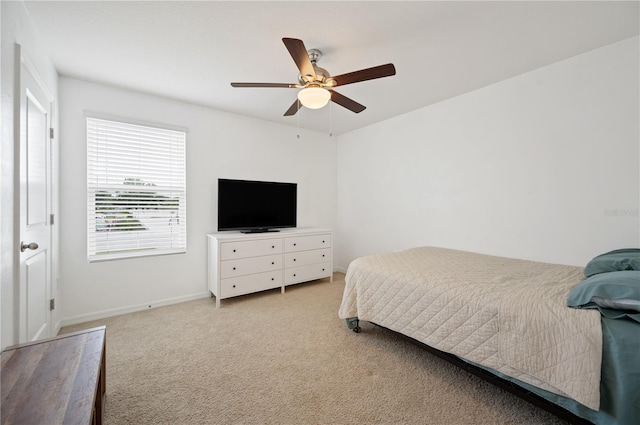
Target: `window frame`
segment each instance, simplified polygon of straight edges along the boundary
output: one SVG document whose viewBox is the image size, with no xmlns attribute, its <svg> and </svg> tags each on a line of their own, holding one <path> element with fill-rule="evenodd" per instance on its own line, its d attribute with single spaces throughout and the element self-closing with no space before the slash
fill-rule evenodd
<svg viewBox="0 0 640 425">
<path fill-rule="evenodd" d="M 185 128 L 84 111 L 86 154 L 86 196 L 85 203 L 87 210 L 86 222 L 87 238 L 86 257 L 90 263 L 164 255 L 182 254 L 187 252 L 187 132 Z M 90 178 L 97 179 L 95 167 L 91 161 L 97 161 L 101 154 L 92 151 L 93 140 L 90 140 L 90 123 L 100 122 L 123 128 L 140 129 L 139 139 L 144 140 L 143 127 L 152 132 L 166 133 L 167 138 L 171 138 L 171 134 L 180 136 L 170 142 L 179 145 L 176 150 L 174 145 L 170 148 L 173 158 L 164 158 L 167 162 L 178 166 L 178 185 L 174 185 L 175 181 L 168 186 L 160 185 L 156 188 L 155 182 L 143 183 L 145 179 L 133 174 L 119 185 L 107 184 L 91 183 Z M 152 243 L 148 246 L 125 249 L 115 242 L 115 252 L 101 251 L 98 247 L 98 237 L 103 232 L 97 229 L 99 216 L 95 207 L 101 204 L 98 193 L 111 191 L 111 196 L 122 196 L 128 204 L 132 196 L 136 201 L 148 202 L 148 198 L 155 199 L 153 206 L 145 209 L 160 211 L 160 218 L 168 219 L 170 231 L 160 232 L 155 236 L 145 238 L 140 236 L 145 234 L 134 228 L 122 228 L 115 231 L 107 230 L 112 235 L 124 235 L 123 230 L 132 231 L 127 237 L 121 238 L 132 243 L 140 243 L 141 239 Z M 134 221 L 132 216 L 144 210 L 140 202 L 129 208 L 125 206 L 120 208 L 137 212 L 119 222 L 135 221 L 146 230 L 144 223 L 137 215 Z M 163 235 L 170 247 L 159 246 Z M 102 203 L 113 208 L 120 201 L 116 199 L 112 204 Z M 175 222 L 173 214 L 166 215 L 166 211 L 176 211 Z M 172 226 L 176 221 L 178 225 L 175 232 Z M 122 226 L 131 226 L 128 224 L 116 224 L 115 227 Z M 131 157 L 125 154 L 121 159 Z M 179 156 L 175 157 L 176 151 Z"/>
</svg>

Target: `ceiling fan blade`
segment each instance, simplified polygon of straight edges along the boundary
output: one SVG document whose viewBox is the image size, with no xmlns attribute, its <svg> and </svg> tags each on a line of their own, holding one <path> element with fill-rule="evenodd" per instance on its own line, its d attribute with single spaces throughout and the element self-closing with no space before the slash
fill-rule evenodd
<svg viewBox="0 0 640 425">
<path fill-rule="evenodd" d="M 260 87 L 269 88 L 298 88 L 301 86 L 297 84 L 283 83 L 252 83 L 236 82 L 232 82 L 231 85 L 232 87 L 247 88 L 262 88 Z"/>
<path fill-rule="evenodd" d="M 363 105 L 333 90 L 328 90 L 331 94 L 331 101 L 340 105 L 350 110 L 355 113 L 360 113 L 367 108 Z"/>
<path fill-rule="evenodd" d="M 291 38 L 283 38 L 282 40 L 300 71 L 300 75 L 304 77 L 308 75 L 312 77 L 311 81 L 316 80 L 316 74 L 308 55 L 307 50 L 302 40 Z"/>
<path fill-rule="evenodd" d="M 301 107 L 302 106 L 298 99 L 296 97 L 296 99 L 289 109 L 284 113 L 284 116 L 292 116 L 296 114 L 297 112 Z"/>
<path fill-rule="evenodd" d="M 392 63 L 387 64 L 352 72 L 337 76 L 333 76 L 330 78 L 336 81 L 336 86 L 340 86 L 353 83 L 369 80 L 391 76 L 396 74 L 395 66 Z"/>
</svg>

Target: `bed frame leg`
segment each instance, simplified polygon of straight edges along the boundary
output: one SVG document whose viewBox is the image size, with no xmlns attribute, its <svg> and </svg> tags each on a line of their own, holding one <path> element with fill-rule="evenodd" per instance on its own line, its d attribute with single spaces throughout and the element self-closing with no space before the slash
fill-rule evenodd
<svg viewBox="0 0 640 425">
<path fill-rule="evenodd" d="M 358 333 L 359 333 L 361 329 L 359 326 L 359 320 L 356 316 L 356 318 L 350 318 L 346 319 L 347 325 L 349 329 L 353 330 L 353 332 Z"/>
</svg>

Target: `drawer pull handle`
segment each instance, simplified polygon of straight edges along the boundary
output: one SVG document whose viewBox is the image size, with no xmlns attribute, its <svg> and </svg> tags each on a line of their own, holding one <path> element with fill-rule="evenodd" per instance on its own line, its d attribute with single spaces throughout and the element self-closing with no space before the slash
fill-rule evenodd
<svg viewBox="0 0 640 425">
<path fill-rule="evenodd" d="M 295 262 L 296 260 L 294 257 L 293 261 Z"/>
<path fill-rule="evenodd" d="M 296 274 L 294 272 L 293 277 L 296 277 Z"/>
<path fill-rule="evenodd" d="M 236 270 L 236 267 L 233 267 L 233 270 Z"/>
<path fill-rule="evenodd" d="M 325 271 L 324 267 L 322 270 L 323 271 Z"/>
<path fill-rule="evenodd" d="M 274 265 L 276 263 L 272 261 L 271 264 Z"/>
<path fill-rule="evenodd" d="M 276 246 L 272 245 L 272 249 L 276 248 L 274 247 Z"/>
<path fill-rule="evenodd" d="M 294 243 L 293 242 L 293 246 L 296 246 L 298 244 Z"/>
<path fill-rule="evenodd" d="M 236 287 L 235 283 L 234 285 L 232 285 L 233 288 L 237 288 Z"/>
<path fill-rule="evenodd" d="M 272 281 L 276 280 L 272 277 L 271 280 Z"/>
<path fill-rule="evenodd" d="M 236 249 L 233 249 L 234 254 L 236 251 Z"/>
<path fill-rule="evenodd" d="M 323 253 L 322 255 L 323 259 L 325 256 Z"/>
<path fill-rule="evenodd" d="M 322 242 L 323 243 L 325 243 L 324 239 Z"/>
</svg>

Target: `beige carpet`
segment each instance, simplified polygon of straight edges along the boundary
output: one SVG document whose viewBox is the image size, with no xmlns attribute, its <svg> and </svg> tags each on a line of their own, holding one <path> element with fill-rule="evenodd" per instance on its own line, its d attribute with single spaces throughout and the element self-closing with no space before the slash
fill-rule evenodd
<svg viewBox="0 0 640 425">
<path fill-rule="evenodd" d="M 64 333 L 105 324 L 107 328 L 107 390 L 106 421 L 108 425 L 125 424 L 565 424 L 561 420 L 449 364 L 383 329 L 365 323 L 361 334 L 352 333 L 336 315 L 344 286 L 344 275 L 337 273 L 333 283 L 324 280 L 288 287 L 284 295 L 275 290 L 222 301 L 222 309 L 215 309 L 213 299 L 204 299 L 63 328 Z"/>
</svg>

